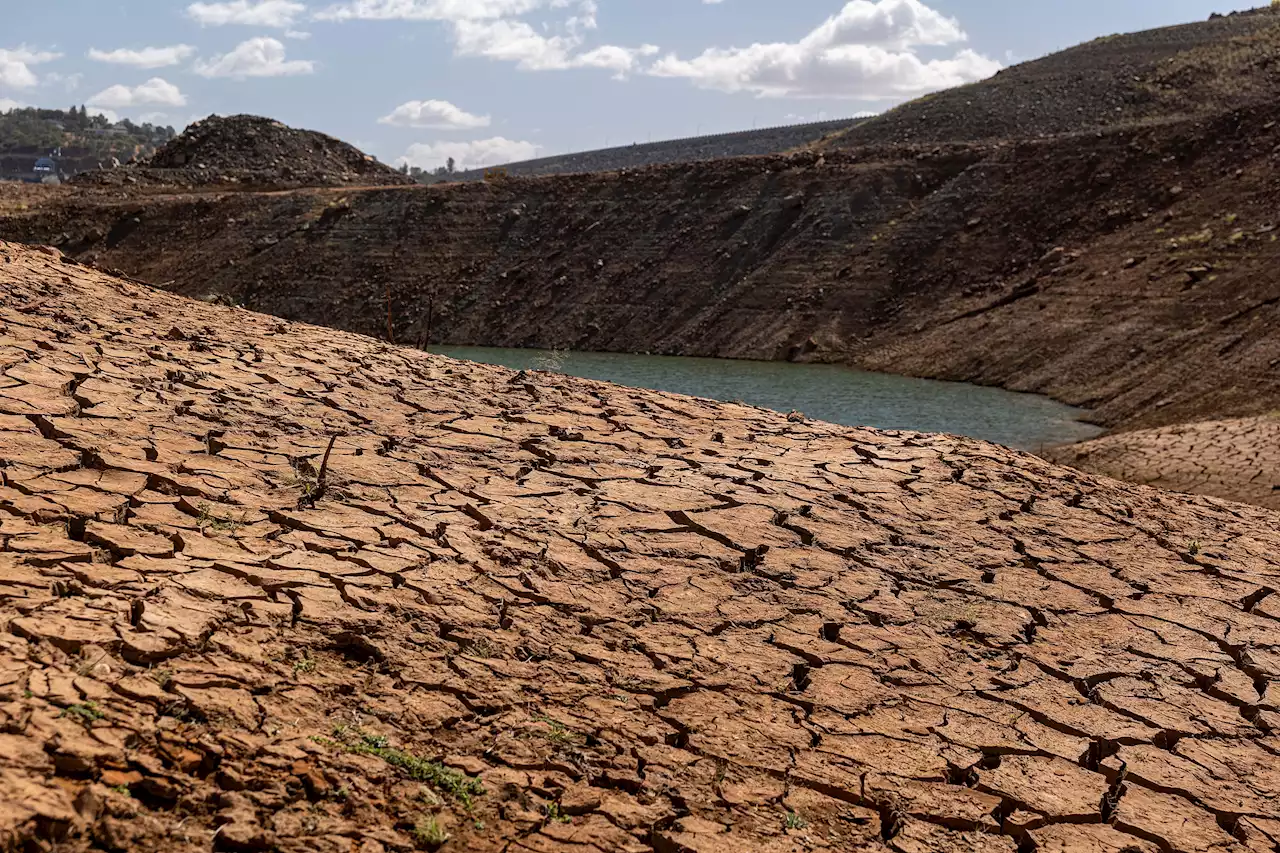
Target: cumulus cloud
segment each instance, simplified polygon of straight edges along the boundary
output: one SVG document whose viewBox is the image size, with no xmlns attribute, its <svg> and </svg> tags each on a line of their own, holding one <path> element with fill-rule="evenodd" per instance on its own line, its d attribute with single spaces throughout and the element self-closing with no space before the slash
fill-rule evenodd
<svg viewBox="0 0 1280 853">
<path fill-rule="evenodd" d="M 524 21 L 505 19 L 490 20 L 461 20 L 454 23 L 456 55 L 481 57 L 515 63 L 520 70 L 535 71 L 562 70 L 573 68 L 602 68 L 614 71 L 616 76 L 624 76 L 636 68 L 639 58 L 656 54 L 659 48 L 649 45 L 633 48 L 605 45 L 583 53 L 574 53 L 583 39 L 574 34 L 545 36 Z"/>
<path fill-rule="evenodd" d="M 523 15 L 547 5 L 548 0 L 349 0 L 331 5 L 315 14 L 318 20 L 340 21 L 358 20 L 446 21 L 496 19 Z M 559 0 L 551 0 L 557 5 L 565 5 Z"/>
<path fill-rule="evenodd" d="M 597 0 L 346 0 L 323 9 L 315 15 L 316 19 L 340 22 L 350 20 L 395 20 L 444 22 L 452 27 L 456 55 L 485 58 L 514 63 L 520 70 L 539 71 L 591 68 L 609 70 L 621 78 L 639 69 L 640 59 L 658 54 L 658 47 L 648 45 L 632 48 L 607 44 L 582 52 L 586 32 L 597 29 Z M 559 24 L 536 27 L 520 17 L 542 9 L 572 9 Z"/>
<path fill-rule="evenodd" d="M 183 44 L 163 47 L 146 47 L 136 50 L 123 48 L 110 51 L 104 51 L 92 47 L 88 52 L 88 56 L 91 60 L 146 69 L 150 69 L 177 65 L 194 55 L 196 48 Z"/>
<path fill-rule="evenodd" d="M 0 85 L 12 88 L 29 88 L 38 84 L 38 79 L 30 66 L 46 63 L 60 58 L 61 54 L 52 52 L 31 50 L 24 45 L 14 49 L 0 49 Z"/>
<path fill-rule="evenodd" d="M 9 98 L 0 98 L 0 112 L 7 112 L 14 109 L 20 109 L 27 105 L 23 103 Z"/>
<path fill-rule="evenodd" d="M 237 79 L 301 75 L 314 73 L 315 63 L 309 60 L 287 60 L 284 44 L 274 38 L 258 37 L 243 42 L 231 51 L 208 60 L 195 63 L 193 70 L 199 75 L 210 78 L 227 77 Z"/>
<path fill-rule="evenodd" d="M 947 58 L 924 60 L 914 51 L 918 46 L 947 46 L 967 39 L 959 23 L 916 0 L 853 0 L 798 42 L 757 44 L 741 48 L 712 48 L 688 60 L 671 54 L 653 63 L 648 72 L 655 76 L 688 79 L 699 87 L 730 92 L 748 92 L 767 97 L 807 97 L 887 99 L 911 96 L 987 78 L 1002 68 L 1001 63 L 966 48 Z"/>
<path fill-rule="evenodd" d="M 448 101 L 436 100 L 406 102 L 397 107 L 389 114 L 379 119 L 379 123 L 394 126 L 451 130 L 472 129 L 488 127 L 491 121 L 489 116 L 479 116 L 466 112 Z"/>
<path fill-rule="evenodd" d="M 459 170 L 473 169 L 530 159 L 538 155 L 539 146 L 531 142 L 509 140 L 499 136 L 488 139 L 463 142 L 438 142 L 430 144 L 418 143 L 411 145 L 404 155 L 396 160 L 396 165 L 406 164 L 430 171 L 446 164 L 449 159 L 453 158 Z"/>
<path fill-rule="evenodd" d="M 293 27 L 296 19 L 306 11 L 306 5 L 290 0 L 230 0 L 230 2 L 196 2 L 187 6 L 187 16 L 205 26 L 242 25 L 288 29 Z"/>
<path fill-rule="evenodd" d="M 117 109 L 145 106 L 164 106 L 168 107 L 183 106 L 187 103 L 185 96 L 178 87 L 161 78 L 156 77 L 134 87 L 116 84 L 89 98 L 87 102 L 90 106 Z"/>
</svg>

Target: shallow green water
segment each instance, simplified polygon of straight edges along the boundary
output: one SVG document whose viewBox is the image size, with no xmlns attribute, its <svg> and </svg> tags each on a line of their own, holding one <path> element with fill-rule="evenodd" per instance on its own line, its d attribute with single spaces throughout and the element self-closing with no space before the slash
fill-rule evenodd
<svg viewBox="0 0 1280 853">
<path fill-rule="evenodd" d="M 1087 413 L 1040 396 L 1013 393 L 997 389 L 865 372 L 838 366 L 595 353 L 551 353 L 535 350 L 464 347 L 436 347 L 431 351 L 452 357 L 520 369 L 552 369 L 574 376 L 725 401 L 739 401 L 784 412 L 797 410 L 810 417 L 846 425 L 951 433 L 979 438 L 1030 451 L 1097 436 L 1102 430 L 1078 420 Z"/>
</svg>

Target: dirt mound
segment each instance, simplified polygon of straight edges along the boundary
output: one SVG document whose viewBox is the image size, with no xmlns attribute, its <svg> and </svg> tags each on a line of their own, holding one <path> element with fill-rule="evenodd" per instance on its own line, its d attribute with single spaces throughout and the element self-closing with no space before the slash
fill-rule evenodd
<svg viewBox="0 0 1280 853">
<path fill-rule="evenodd" d="M 1127 432 L 1055 450 L 1049 456 L 1066 464 L 1096 473 L 1181 492 L 1219 497 L 1280 510 L 1280 418 L 1274 415 L 1225 421 L 1211 421 L 1176 425 L 1159 429 Z"/>
<path fill-rule="evenodd" d="M 1206 21 L 1130 34 L 1108 36 L 1040 59 L 1005 69 L 989 80 L 925 96 L 862 124 L 832 139 L 826 146 L 836 149 L 874 144 L 1034 138 L 1187 117 L 1259 103 L 1273 102 L 1280 92 L 1273 66 L 1280 39 L 1280 15 L 1268 7 L 1251 12 L 1213 17 Z"/>
<path fill-rule="evenodd" d="M 249 187 L 370 186 L 411 184 L 412 180 L 344 142 L 317 132 L 294 129 L 273 120 L 254 116 L 241 115 L 228 117 L 213 116 L 189 126 L 183 133 L 159 149 L 151 158 L 124 168 L 86 173 L 74 179 L 76 183 L 111 186 L 138 182 L 189 187 L 209 185 L 238 184 Z"/>
<path fill-rule="evenodd" d="M 969 439 L 839 428 L 738 406 L 460 363 L 346 334 L 183 300 L 9 243 L 0 262 L 0 546 L 0 850 L 150 850 L 785 851 L 1250 851 L 1280 844 L 1280 780 L 1276 773 L 1280 535 L 1272 512 L 1115 484 Z"/>
</svg>

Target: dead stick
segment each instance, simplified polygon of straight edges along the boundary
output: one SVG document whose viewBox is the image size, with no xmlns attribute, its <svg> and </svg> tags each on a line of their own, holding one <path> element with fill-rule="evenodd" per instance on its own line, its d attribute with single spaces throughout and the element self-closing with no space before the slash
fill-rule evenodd
<svg viewBox="0 0 1280 853">
<path fill-rule="evenodd" d="M 318 474 L 317 483 L 320 490 L 323 491 L 326 487 L 326 482 L 327 470 L 331 454 L 339 434 L 334 434 L 330 439 Z"/>
</svg>

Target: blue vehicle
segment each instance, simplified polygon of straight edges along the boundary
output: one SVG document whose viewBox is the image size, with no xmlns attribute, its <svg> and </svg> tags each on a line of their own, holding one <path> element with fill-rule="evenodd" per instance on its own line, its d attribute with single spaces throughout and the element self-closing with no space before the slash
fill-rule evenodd
<svg viewBox="0 0 1280 853">
<path fill-rule="evenodd" d="M 36 175 L 42 177 L 50 175 L 56 175 L 57 171 L 57 164 L 52 158 L 44 157 L 37 160 L 34 166 L 33 171 Z"/>
</svg>

